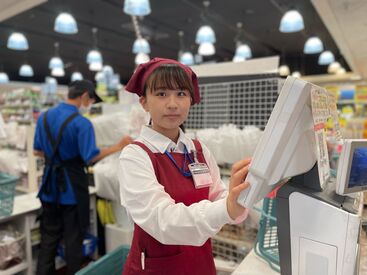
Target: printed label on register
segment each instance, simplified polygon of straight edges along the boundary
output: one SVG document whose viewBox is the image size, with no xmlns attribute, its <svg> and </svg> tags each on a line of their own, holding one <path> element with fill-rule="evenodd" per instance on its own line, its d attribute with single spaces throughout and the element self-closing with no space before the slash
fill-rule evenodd
<svg viewBox="0 0 367 275">
<path fill-rule="evenodd" d="M 330 115 L 328 104 L 328 95 L 326 90 L 312 87 L 311 94 L 311 99 L 312 111 L 314 123 L 315 139 L 316 139 L 318 164 L 319 178 L 321 186 L 324 187 L 326 183 L 330 176 L 330 170 L 329 159 L 326 141 L 325 130 L 325 124 Z"/>
</svg>

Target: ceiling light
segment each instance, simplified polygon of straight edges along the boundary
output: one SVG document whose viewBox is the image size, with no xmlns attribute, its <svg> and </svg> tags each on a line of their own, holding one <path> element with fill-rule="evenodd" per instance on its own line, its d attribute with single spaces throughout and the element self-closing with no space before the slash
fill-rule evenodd
<svg viewBox="0 0 367 275">
<path fill-rule="evenodd" d="M 83 80 L 83 75 L 79 72 L 73 72 L 71 76 L 71 82 L 78 80 Z"/>
<path fill-rule="evenodd" d="M 124 2 L 124 6 L 123 11 L 127 14 L 135 16 L 143 16 L 147 15 L 151 13 L 150 3 L 149 0 L 125 0 Z"/>
<path fill-rule="evenodd" d="M 346 69 L 342 67 L 340 68 L 336 71 L 337 76 L 338 75 L 345 74 L 346 73 Z"/>
<path fill-rule="evenodd" d="M 301 73 L 298 71 L 294 71 L 292 74 L 293 77 L 300 78 L 301 77 Z"/>
<path fill-rule="evenodd" d="M 330 51 L 325 51 L 321 53 L 318 60 L 318 64 L 321 65 L 328 65 L 335 61 L 335 58 L 332 52 Z"/>
<path fill-rule="evenodd" d="M 234 62 L 242 62 L 246 60 L 244 57 L 238 56 L 235 55 L 232 60 Z"/>
<path fill-rule="evenodd" d="M 89 70 L 94 71 L 101 71 L 103 66 L 104 65 L 100 62 L 93 62 L 89 64 Z"/>
<path fill-rule="evenodd" d="M 182 54 L 180 58 L 180 62 L 185 65 L 188 66 L 194 65 L 194 58 L 192 53 L 190 52 L 186 52 L 182 53 Z"/>
<path fill-rule="evenodd" d="M 68 13 L 61 13 L 56 17 L 54 25 L 54 31 L 65 34 L 76 34 L 78 31 L 78 29 L 76 21 L 72 15 Z"/>
<path fill-rule="evenodd" d="M 206 43 L 201 43 L 198 49 L 198 53 L 203 56 L 207 56 L 214 55 L 215 53 L 215 48 L 213 44 L 208 42 L 204 42 Z"/>
<path fill-rule="evenodd" d="M 288 76 L 290 74 L 290 70 L 288 66 L 286 65 L 281 65 L 278 70 L 280 76 Z"/>
<path fill-rule="evenodd" d="M 295 10 L 290 10 L 284 14 L 281 20 L 279 28 L 280 32 L 287 33 L 297 32 L 302 30 L 303 28 L 304 30 L 304 23 L 302 15 L 297 11 Z"/>
<path fill-rule="evenodd" d="M 64 68 L 64 64 L 61 58 L 56 56 L 54 57 L 52 57 L 49 62 L 49 69 L 53 69 L 58 68 L 62 69 Z"/>
<path fill-rule="evenodd" d="M 333 74 L 331 73 L 336 73 L 339 68 L 341 68 L 341 64 L 338 62 L 331 62 L 333 63 L 329 64 L 328 69 L 328 73 Z"/>
<path fill-rule="evenodd" d="M 9 78 L 7 74 L 4 72 L 0 72 L 0 83 L 3 84 L 7 83 L 9 82 Z"/>
<path fill-rule="evenodd" d="M 319 37 L 310 37 L 306 42 L 304 46 L 304 53 L 307 54 L 312 54 L 321 53 L 323 50 L 323 44 Z"/>
<path fill-rule="evenodd" d="M 51 72 L 51 75 L 57 77 L 61 77 L 65 76 L 65 72 L 63 68 L 53 68 Z"/>
<path fill-rule="evenodd" d="M 26 64 L 25 64 L 21 66 L 19 70 L 19 75 L 25 77 L 32 77 L 34 76 L 34 72 L 32 67 L 30 65 Z"/>
<path fill-rule="evenodd" d="M 134 54 L 142 53 L 147 54 L 151 53 L 150 46 L 147 40 L 143 38 L 139 38 L 141 39 L 136 39 L 134 42 L 132 51 L 133 51 Z"/>
<path fill-rule="evenodd" d="M 95 63 L 103 63 L 103 61 L 101 53 L 97 50 L 90 50 L 87 55 L 86 61 L 88 64 Z"/>
<path fill-rule="evenodd" d="M 102 70 L 104 75 L 108 76 L 112 76 L 114 73 L 114 71 L 112 67 L 108 65 L 104 65 Z"/>
<path fill-rule="evenodd" d="M 98 82 L 106 82 L 105 80 L 105 76 L 103 72 L 97 72 L 95 76 L 95 81 Z"/>
<path fill-rule="evenodd" d="M 252 52 L 250 48 L 247 44 L 239 44 L 236 49 L 235 56 L 240 57 L 244 57 L 242 58 L 248 59 L 252 57 Z"/>
<path fill-rule="evenodd" d="M 216 42 L 216 39 L 214 31 L 210 26 L 206 25 L 201 27 L 200 27 L 196 34 L 196 38 L 195 41 L 197 44 L 208 43 L 212 43 L 212 44 Z"/>
<path fill-rule="evenodd" d="M 135 58 L 135 64 L 137 65 L 145 63 L 149 61 L 150 59 L 149 55 L 142 53 L 138 53 Z"/>
<path fill-rule="evenodd" d="M 29 48 L 28 42 L 26 38 L 22 33 L 14 32 L 9 37 L 7 42 L 7 46 L 9 49 L 18 50 L 28 50 Z"/>
</svg>

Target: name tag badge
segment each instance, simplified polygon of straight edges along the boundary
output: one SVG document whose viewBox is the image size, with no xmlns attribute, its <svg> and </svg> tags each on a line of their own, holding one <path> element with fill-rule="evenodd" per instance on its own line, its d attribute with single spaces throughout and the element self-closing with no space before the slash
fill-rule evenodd
<svg viewBox="0 0 367 275">
<path fill-rule="evenodd" d="M 210 175 L 208 166 L 204 163 L 192 163 L 188 165 L 188 166 L 194 181 L 195 188 L 198 189 L 207 187 L 211 186 L 213 182 L 212 181 L 211 175 Z"/>
</svg>

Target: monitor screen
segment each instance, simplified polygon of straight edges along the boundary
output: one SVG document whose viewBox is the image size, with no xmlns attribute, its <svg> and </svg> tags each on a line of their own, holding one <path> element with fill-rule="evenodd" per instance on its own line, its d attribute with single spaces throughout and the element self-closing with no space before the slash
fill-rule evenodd
<svg viewBox="0 0 367 275">
<path fill-rule="evenodd" d="M 367 148 L 355 148 L 353 155 L 349 178 L 348 188 L 351 188 L 359 186 L 367 186 Z"/>
<path fill-rule="evenodd" d="M 339 160 L 337 169 L 337 173 L 336 190 L 337 194 L 343 195 L 362 191 L 367 190 L 367 140 L 359 139 L 346 139 L 343 143 L 343 148 Z"/>
<path fill-rule="evenodd" d="M 314 89 L 327 93 L 324 89 L 310 83 L 294 77 L 288 77 L 282 88 L 266 127 L 253 156 L 246 181 L 250 183 L 250 187 L 241 192 L 238 201 L 241 205 L 250 208 L 258 201 L 262 199 L 285 179 L 297 175 L 302 174 L 310 170 L 315 164 L 317 160 L 317 147 L 315 137 L 314 125 L 311 102 L 311 94 Z"/>
</svg>

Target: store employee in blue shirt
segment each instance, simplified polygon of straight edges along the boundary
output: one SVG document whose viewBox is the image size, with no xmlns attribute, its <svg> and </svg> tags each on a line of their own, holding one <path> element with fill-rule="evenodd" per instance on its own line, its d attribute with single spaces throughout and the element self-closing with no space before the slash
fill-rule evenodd
<svg viewBox="0 0 367 275">
<path fill-rule="evenodd" d="M 73 81 L 69 86 L 68 99 L 64 102 L 40 115 L 37 123 L 34 141 L 34 154 L 45 158 L 45 165 L 42 183 L 38 195 L 42 204 L 41 227 L 41 245 L 37 267 L 37 275 L 55 274 L 55 257 L 58 244 L 62 238 L 65 246 L 65 257 L 70 275 L 74 274 L 80 267 L 82 260 L 82 242 L 89 224 L 89 204 L 88 179 L 85 170 L 86 165 L 93 163 L 111 154 L 119 151 L 133 140 L 126 135 L 118 144 L 107 148 L 99 149 L 96 145 L 94 130 L 90 121 L 80 114 L 87 111 L 93 103 L 97 103 L 101 101 L 95 91 L 94 84 L 87 80 Z"/>
</svg>

